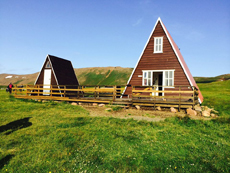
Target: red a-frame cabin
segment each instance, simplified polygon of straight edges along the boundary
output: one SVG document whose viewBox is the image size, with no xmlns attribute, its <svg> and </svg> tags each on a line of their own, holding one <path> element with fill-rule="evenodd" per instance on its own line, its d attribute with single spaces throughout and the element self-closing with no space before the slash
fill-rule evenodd
<svg viewBox="0 0 230 173">
<path fill-rule="evenodd" d="M 127 83 L 127 86 L 124 91 L 122 97 L 132 97 L 132 86 L 151 86 L 155 85 L 157 90 L 173 90 L 175 86 L 189 86 L 193 86 L 197 88 L 199 92 L 198 99 L 201 104 L 203 101 L 203 97 L 194 79 L 189 70 L 179 49 L 173 40 L 171 36 L 163 23 L 159 17 L 152 31 L 132 73 Z"/>
</svg>

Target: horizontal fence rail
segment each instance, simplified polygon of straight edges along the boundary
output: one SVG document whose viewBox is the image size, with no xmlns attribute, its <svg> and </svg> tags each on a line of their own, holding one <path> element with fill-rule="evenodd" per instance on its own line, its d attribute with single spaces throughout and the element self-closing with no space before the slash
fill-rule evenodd
<svg viewBox="0 0 230 173">
<path fill-rule="evenodd" d="M 197 103 L 198 97 L 198 93 L 196 87 L 184 86 L 174 86 L 169 88 L 165 86 L 132 86 L 132 92 L 129 98 L 121 98 L 123 92 L 126 86 L 85 86 L 63 85 L 15 85 L 13 89 L 14 96 L 17 98 L 33 99 L 44 100 L 59 100 L 68 101 L 87 102 L 91 102 L 119 104 L 139 105 L 146 106 L 154 106 L 154 109 L 156 106 L 171 107 L 178 107 L 178 109 L 188 107 L 193 107 Z"/>
</svg>

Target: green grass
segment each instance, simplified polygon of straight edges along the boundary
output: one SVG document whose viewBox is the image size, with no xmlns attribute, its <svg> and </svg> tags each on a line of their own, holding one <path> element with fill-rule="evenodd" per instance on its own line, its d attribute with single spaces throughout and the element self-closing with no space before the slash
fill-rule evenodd
<svg viewBox="0 0 230 173">
<path fill-rule="evenodd" d="M 181 117 L 168 118 L 163 122 L 158 122 L 136 121 L 132 119 L 123 119 L 103 117 L 90 117 L 88 112 L 79 106 L 73 106 L 67 103 L 45 102 L 45 103 L 33 101 L 16 99 L 10 96 L 4 91 L 0 91 L 0 168 L 0 172 L 82 172 L 187 172 L 230 172 L 230 115 L 228 107 L 220 107 L 226 101 L 230 102 L 229 92 L 229 83 L 226 81 L 222 83 L 213 83 L 208 86 L 204 84 L 199 85 L 205 98 L 205 105 L 211 104 L 220 111 L 221 116 L 217 119 L 205 121 L 199 120 L 192 120 L 188 117 L 180 118 Z M 216 94 L 211 91 L 211 88 L 220 88 L 217 86 L 221 84 L 222 90 L 215 90 Z"/>
<path fill-rule="evenodd" d="M 206 83 L 198 84 L 204 98 L 204 102 L 202 104 L 210 107 L 214 107 L 215 110 L 219 111 L 222 116 L 229 115 L 230 115 L 230 80 L 228 80 L 226 81 L 214 82 L 210 84 L 211 83 Z"/>
</svg>

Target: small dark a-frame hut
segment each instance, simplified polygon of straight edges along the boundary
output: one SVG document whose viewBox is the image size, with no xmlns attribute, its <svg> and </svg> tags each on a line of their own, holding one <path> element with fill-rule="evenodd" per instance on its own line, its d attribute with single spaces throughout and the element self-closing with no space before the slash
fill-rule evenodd
<svg viewBox="0 0 230 173">
<path fill-rule="evenodd" d="M 79 83 L 75 74 L 71 61 L 64 59 L 51 55 L 48 54 L 43 65 L 39 74 L 35 82 L 35 85 L 38 84 L 50 86 L 48 85 L 71 85 L 78 86 L 79 84 Z"/>
</svg>

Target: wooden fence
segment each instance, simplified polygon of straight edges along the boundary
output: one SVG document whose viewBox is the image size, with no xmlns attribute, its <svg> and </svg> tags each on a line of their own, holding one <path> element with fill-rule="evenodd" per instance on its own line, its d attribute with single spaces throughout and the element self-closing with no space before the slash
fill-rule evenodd
<svg viewBox="0 0 230 173">
<path fill-rule="evenodd" d="M 126 86 L 85 86 L 51 85 L 15 85 L 13 89 L 13 93 L 16 98 L 32 99 L 43 100 L 60 100 L 65 101 L 88 102 L 106 103 L 117 104 L 134 105 L 149 106 L 153 106 L 155 109 L 157 106 L 168 107 L 176 107 L 180 110 L 182 108 L 193 107 L 197 103 L 198 97 L 197 98 L 198 93 L 195 87 L 185 86 L 175 86 L 171 88 L 162 87 L 156 86 L 132 86 L 132 98 L 121 98 L 122 93 L 125 87 Z M 165 88 L 162 90 L 157 90 L 160 88 Z"/>
<path fill-rule="evenodd" d="M 17 98 L 35 99 L 42 100 L 67 100 L 72 101 L 93 102 L 113 102 L 118 98 L 120 98 L 124 88 L 124 85 L 121 89 L 121 86 L 88 86 L 58 85 L 15 85 L 13 89 L 14 96 Z"/>
<path fill-rule="evenodd" d="M 154 106 L 154 109 L 156 106 L 169 107 L 176 107 L 180 110 L 182 108 L 194 107 L 195 104 L 198 104 L 198 93 L 195 87 L 185 86 L 174 86 L 170 88 L 167 88 L 163 86 L 150 86 L 152 87 L 146 86 L 132 86 L 132 99 L 133 105 Z"/>
</svg>

